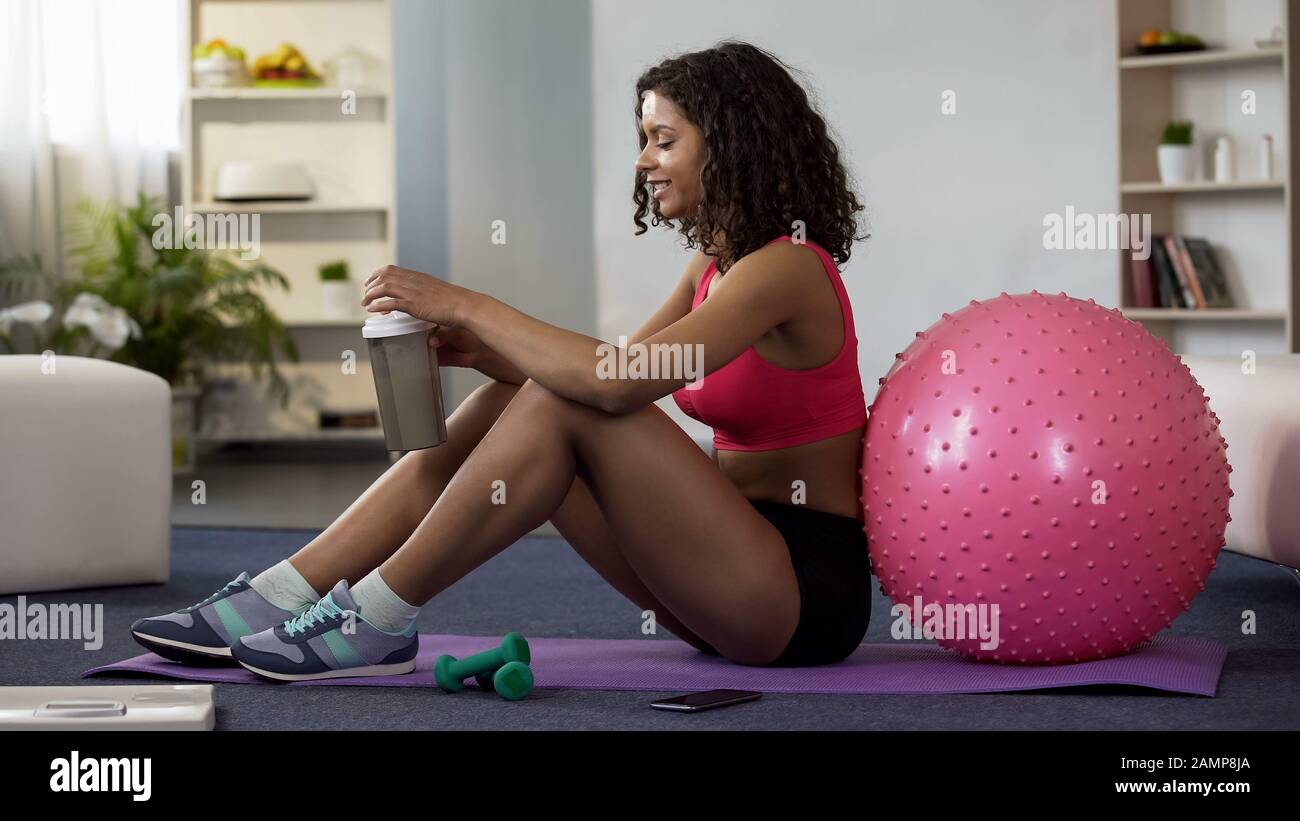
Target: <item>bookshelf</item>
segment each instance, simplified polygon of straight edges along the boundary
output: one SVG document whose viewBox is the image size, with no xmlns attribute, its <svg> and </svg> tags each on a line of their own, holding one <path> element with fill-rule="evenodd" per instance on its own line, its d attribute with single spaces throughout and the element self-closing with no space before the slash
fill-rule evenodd
<svg viewBox="0 0 1300 821">
<path fill-rule="evenodd" d="M 1199 310 L 1136 307 L 1128 251 L 1116 252 L 1121 310 L 1183 353 L 1230 353 L 1249 348 L 1264 352 L 1300 352 L 1300 272 L 1294 250 L 1298 219 L 1292 204 L 1297 182 L 1292 160 L 1300 113 L 1292 103 L 1296 35 L 1300 12 L 1292 13 L 1289 0 L 1116 0 L 1119 214 L 1151 214 L 1152 232 L 1205 238 L 1213 245 L 1225 274 L 1235 307 Z M 1175 119 L 1195 122 L 1195 144 L 1201 155 L 1201 178 L 1187 183 L 1162 184 L 1157 170 L 1156 149 L 1165 125 Z M 1174 29 L 1199 35 L 1208 47 L 1204 51 L 1140 56 L 1135 49 L 1142 31 Z M 1236 174 L 1231 182 L 1213 181 L 1213 147 L 1220 134 L 1230 137 Z M 1274 175 L 1262 180 L 1258 172 L 1259 139 L 1266 132 L 1274 137 Z M 1275 25 L 1282 29 L 1282 45 L 1259 47 L 1254 41 L 1267 38 Z M 1246 89 L 1252 92 L 1256 110 L 1247 114 L 1240 102 Z"/>
<path fill-rule="evenodd" d="M 396 255 L 396 158 L 392 65 L 392 14 L 390 0 L 188 0 L 180 54 L 188 84 L 182 107 L 181 200 L 187 213 L 259 214 L 261 260 L 285 274 L 292 290 L 268 290 L 263 296 L 291 332 L 303 358 L 299 363 L 281 363 L 293 390 L 288 409 L 267 402 L 261 385 L 253 386 L 246 365 L 224 364 L 207 400 L 198 439 L 207 442 L 382 440 L 381 430 L 321 430 L 316 423 L 320 410 L 371 411 L 377 406 L 361 325 L 367 315 L 360 306 L 361 282 L 376 268 L 393 261 Z M 296 45 L 325 80 L 320 86 L 205 88 L 196 83 L 191 64 L 191 48 L 218 36 L 244 49 L 250 70 L 255 56 L 275 50 L 283 41 Z M 259 160 L 302 163 L 313 180 L 316 196 L 306 201 L 222 202 L 212 198 L 218 169 L 224 161 Z M 318 266 L 338 259 L 347 260 L 358 301 L 352 316 L 337 317 L 324 311 Z M 344 90 L 327 63 L 346 52 L 363 56 L 365 83 Z M 339 363 L 346 350 L 356 353 L 356 372 L 345 372 Z"/>
</svg>

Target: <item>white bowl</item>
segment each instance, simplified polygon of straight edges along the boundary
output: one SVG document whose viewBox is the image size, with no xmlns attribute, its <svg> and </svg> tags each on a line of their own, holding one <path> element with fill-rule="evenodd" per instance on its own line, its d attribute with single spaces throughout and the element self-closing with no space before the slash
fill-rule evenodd
<svg viewBox="0 0 1300 821">
<path fill-rule="evenodd" d="M 219 88 L 240 86 L 246 84 L 246 72 L 244 62 L 223 56 L 215 57 L 197 58 L 192 61 L 192 65 L 196 86 L 204 88 Z"/>
</svg>

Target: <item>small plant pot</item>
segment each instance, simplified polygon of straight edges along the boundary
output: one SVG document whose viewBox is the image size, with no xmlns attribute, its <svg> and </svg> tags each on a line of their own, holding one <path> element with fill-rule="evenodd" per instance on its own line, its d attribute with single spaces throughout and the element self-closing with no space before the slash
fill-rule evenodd
<svg viewBox="0 0 1300 821">
<path fill-rule="evenodd" d="M 357 317 L 360 298 L 352 282 L 348 280 L 321 280 L 320 287 L 322 316 L 326 319 L 335 320 L 345 320 Z"/>
<path fill-rule="evenodd" d="M 1189 183 L 1195 181 L 1199 175 L 1198 153 L 1193 145 L 1161 144 L 1157 150 L 1157 165 L 1161 182 L 1165 184 Z"/>
</svg>

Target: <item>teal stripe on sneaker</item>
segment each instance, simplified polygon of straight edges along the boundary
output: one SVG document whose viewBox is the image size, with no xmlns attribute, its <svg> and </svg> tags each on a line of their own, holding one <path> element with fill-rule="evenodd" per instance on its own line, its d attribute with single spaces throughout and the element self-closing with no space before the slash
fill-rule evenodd
<svg viewBox="0 0 1300 821">
<path fill-rule="evenodd" d="M 237 639 L 253 632 L 247 623 L 237 612 L 228 600 L 223 599 L 213 604 L 213 608 L 230 637 L 232 643 Z"/>
<path fill-rule="evenodd" d="M 339 630 L 335 629 L 325 632 L 322 637 L 340 665 L 340 669 L 367 666 L 365 661 L 357 654 L 344 638 Z"/>
</svg>

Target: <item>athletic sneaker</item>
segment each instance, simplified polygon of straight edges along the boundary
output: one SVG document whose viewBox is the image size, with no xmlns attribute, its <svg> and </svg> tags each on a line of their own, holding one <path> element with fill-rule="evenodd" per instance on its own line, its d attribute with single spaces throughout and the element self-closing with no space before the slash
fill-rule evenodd
<svg viewBox="0 0 1300 821">
<path fill-rule="evenodd" d="M 401 634 L 386 633 L 365 621 L 349 591 L 347 580 L 342 580 L 325 597 L 296 617 L 270 629 L 237 639 L 231 646 L 233 658 L 251 672 L 270 679 L 290 681 L 403 674 L 414 671 L 418 642 L 415 621 Z"/>
<path fill-rule="evenodd" d="M 201 602 L 169 614 L 137 620 L 131 627 L 133 638 L 147 649 L 167 659 L 193 665 L 231 664 L 232 660 L 230 646 L 237 638 L 261 631 L 295 617 L 298 612 L 285 610 L 271 603 L 249 585 L 249 574 L 241 573 L 238 577 Z"/>
</svg>

